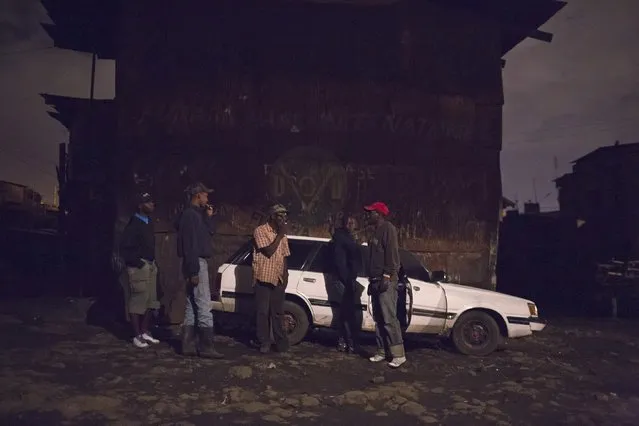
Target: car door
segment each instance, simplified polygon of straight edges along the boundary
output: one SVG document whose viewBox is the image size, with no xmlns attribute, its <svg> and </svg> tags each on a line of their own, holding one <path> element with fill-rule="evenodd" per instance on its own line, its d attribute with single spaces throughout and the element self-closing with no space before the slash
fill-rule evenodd
<svg viewBox="0 0 639 426">
<path fill-rule="evenodd" d="M 289 272 L 289 278 L 287 290 L 287 293 L 297 293 L 299 284 L 303 274 L 303 271 L 317 250 L 318 246 L 318 242 L 313 240 L 293 238 L 289 238 L 290 255 L 287 259 L 287 263 Z"/>
<path fill-rule="evenodd" d="M 331 269 L 330 243 L 319 240 L 316 244 L 315 250 L 301 274 L 297 287 L 298 294 L 307 300 L 311 306 L 314 325 L 318 326 L 331 327 L 334 323 L 340 299 L 338 294 L 335 290 L 335 281 Z"/>
<path fill-rule="evenodd" d="M 331 243 L 322 241 L 313 258 L 305 268 L 298 284 L 298 293 L 309 300 L 313 311 L 314 325 L 328 327 L 336 327 L 344 286 L 337 278 L 334 273 Z M 356 321 L 366 330 L 374 329 L 374 324 L 367 310 L 367 297 L 366 292 L 367 280 L 360 276 L 357 281 L 362 286 L 355 290 L 361 295 L 356 314 Z"/>
<path fill-rule="evenodd" d="M 430 282 L 430 275 L 419 259 L 413 254 L 406 250 L 400 250 L 400 257 L 403 269 L 410 284 L 412 292 L 412 311 L 410 317 L 410 323 L 406 331 L 413 333 L 437 334 L 442 332 L 444 328 L 447 314 L 447 305 L 446 296 L 444 291 L 439 284 Z"/>
<path fill-rule="evenodd" d="M 252 239 L 241 246 L 218 270 L 215 281 L 214 293 L 220 296 L 220 303 L 224 312 L 234 312 L 250 314 L 254 311 L 253 300 L 252 256 Z"/>
</svg>

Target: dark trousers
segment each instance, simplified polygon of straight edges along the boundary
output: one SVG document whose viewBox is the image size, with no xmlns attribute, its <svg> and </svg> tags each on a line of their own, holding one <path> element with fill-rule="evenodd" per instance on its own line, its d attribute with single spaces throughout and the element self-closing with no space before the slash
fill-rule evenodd
<svg viewBox="0 0 639 426">
<path fill-rule="evenodd" d="M 284 329 L 283 324 L 284 316 L 283 305 L 285 298 L 285 286 L 281 285 L 275 286 L 271 284 L 258 281 L 255 286 L 255 296 L 257 316 L 256 320 L 257 338 L 259 343 L 264 346 L 272 344 L 271 332 L 278 350 L 284 350 L 288 349 L 288 337 Z"/>
<path fill-rule="evenodd" d="M 344 284 L 344 291 L 340 302 L 339 319 L 339 329 L 340 335 L 348 345 L 352 346 L 357 344 L 358 335 L 361 330 L 362 319 L 361 300 L 361 292 L 357 292 L 355 288 L 360 287 L 356 282 Z"/>
</svg>

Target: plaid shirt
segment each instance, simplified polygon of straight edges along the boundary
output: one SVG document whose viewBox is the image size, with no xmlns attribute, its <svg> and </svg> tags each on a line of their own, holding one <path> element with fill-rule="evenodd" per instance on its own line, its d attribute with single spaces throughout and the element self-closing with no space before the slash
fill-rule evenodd
<svg viewBox="0 0 639 426">
<path fill-rule="evenodd" d="M 262 249 L 272 244 L 275 239 L 277 234 L 270 225 L 267 223 L 256 228 L 253 235 L 256 247 L 253 250 L 253 261 L 252 265 L 254 282 L 258 281 L 277 285 L 283 282 L 285 256 L 286 257 L 290 256 L 290 252 L 287 238 L 284 236 L 273 255 L 269 259 L 257 249 Z"/>
</svg>

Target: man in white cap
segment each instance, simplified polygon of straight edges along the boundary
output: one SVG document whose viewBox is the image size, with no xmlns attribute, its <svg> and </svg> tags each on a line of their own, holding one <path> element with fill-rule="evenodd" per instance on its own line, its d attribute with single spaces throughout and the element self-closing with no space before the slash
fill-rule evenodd
<svg viewBox="0 0 639 426">
<path fill-rule="evenodd" d="M 157 298 L 157 267 L 155 261 L 155 239 L 153 221 L 151 217 L 155 206 L 153 199 L 149 193 L 143 193 L 138 196 L 138 206 L 137 211 L 131 218 L 123 232 L 120 245 L 120 253 L 126 265 L 129 288 L 125 290 L 127 298 L 127 310 L 134 333 L 133 344 L 140 349 L 160 342 L 151 335 L 150 329 L 153 316 L 153 310 L 159 309 L 160 305 Z"/>
</svg>

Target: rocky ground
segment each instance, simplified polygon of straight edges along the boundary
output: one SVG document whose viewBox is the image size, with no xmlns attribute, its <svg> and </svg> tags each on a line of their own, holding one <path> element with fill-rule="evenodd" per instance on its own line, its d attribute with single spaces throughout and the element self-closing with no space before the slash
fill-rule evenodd
<svg viewBox="0 0 639 426">
<path fill-rule="evenodd" d="M 637 323 L 606 320 L 554 320 L 542 334 L 530 339 L 511 342 L 508 349 L 485 358 L 468 358 L 427 340 L 409 342 L 409 364 L 395 372 L 382 365 L 374 365 L 361 358 L 340 354 L 330 347 L 331 336 L 322 333 L 292 349 L 290 353 L 261 356 L 241 342 L 237 333 L 218 337 L 218 347 L 228 358 L 220 362 L 178 357 L 169 342 L 141 351 L 108 330 L 85 324 L 87 301 L 0 302 L 0 328 L 5 349 L 0 352 L 0 425 L 154 425 L 267 424 L 316 425 L 370 424 L 375 425 L 425 424 L 442 425 L 636 425 L 639 418 L 639 360 Z"/>
</svg>

